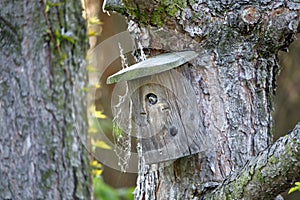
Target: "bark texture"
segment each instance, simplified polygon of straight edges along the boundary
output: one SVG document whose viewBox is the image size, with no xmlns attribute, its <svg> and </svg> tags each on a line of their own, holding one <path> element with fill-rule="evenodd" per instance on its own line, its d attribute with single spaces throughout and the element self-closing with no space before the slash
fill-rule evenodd
<svg viewBox="0 0 300 200">
<path fill-rule="evenodd" d="M 209 200 L 214 199 L 218 200 L 221 199 L 272 199 L 280 193 L 285 191 L 292 187 L 293 183 L 299 179 L 300 165 L 300 123 L 298 123 L 296 127 L 287 135 L 277 140 L 272 146 L 261 152 L 254 158 L 249 161 L 241 170 L 229 176 L 214 190 L 206 194 L 204 198 Z"/>
<path fill-rule="evenodd" d="M 107 8 L 117 11 L 129 17 L 129 30 L 138 43 L 145 49 L 164 51 L 195 50 L 200 54 L 195 61 L 178 69 L 181 73 L 189 79 L 195 91 L 205 130 L 209 134 L 214 145 L 209 147 L 207 151 L 187 158 L 180 159 L 166 167 L 162 164 L 160 165 L 142 166 L 136 193 L 136 199 L 196 199 L 206 195 L 207 191 L 216 187 L 229 175 L 240 170 L 246 163 L 272 144 L 273 121 L 271 114 L 273 110 L 273 97 L 276 87 L 276 77 L 280 71 L 277 54 L 279 50 L 286 50 L 289 44 L 295 39 L 295 35 L 299 30 L 300 3 L 296 1 L 286 1 L 278 0 L 274 1 L 262 0 L 253 2 L 242 1 L 137 1 L 123 0 L 125 1 L 107 1 Z M 276 193 L 266 190 L 268 198 L 275 197 Z M 228 199 L 236 199 L 228 195 Z M 300 179 L 299 173 L 295 176 Z"/>
<path fill-rule="evenodd" d="M 81 90 L 86 84 L 86 71 L 84 59 L 87 45 L 85 24 L 82 18 L 80 2 L 72 0 L 61 2 L 19 0 L 15 1 L 4 0 L 0 2 L 1 11 L 0 16 L 0 44 L 1 48 L 0 57 L 0 182 L 0 199 L 89 199 L 91 195 L 90 178 L 88 167 L 88 158 L 81 142 L 84 142 L 87 130 L 85 94 Z"/>
</svg>

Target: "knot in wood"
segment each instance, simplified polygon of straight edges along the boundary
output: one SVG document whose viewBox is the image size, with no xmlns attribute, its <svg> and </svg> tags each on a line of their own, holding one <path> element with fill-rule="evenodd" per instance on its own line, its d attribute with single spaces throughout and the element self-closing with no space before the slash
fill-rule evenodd
<svg viewBox="0 0 300 200">
<path fill-rule="evenodd" d="M 173 126 L 169 128 L 169 132 L 171 136 L 176 136 L 178 131 L 176 127 L 174 126 Z"/>
</svg>

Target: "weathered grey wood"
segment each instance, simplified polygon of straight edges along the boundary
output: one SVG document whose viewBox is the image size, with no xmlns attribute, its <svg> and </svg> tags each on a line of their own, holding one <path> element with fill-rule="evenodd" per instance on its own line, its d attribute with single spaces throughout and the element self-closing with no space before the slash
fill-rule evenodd
<svg viewBox="0 0 300 200">
<path fill-rule="evenodd" d="M 85 64 L 85 57 L 87 44 L 85 22 L 81 17 L 82 11 L 79 1 L 70 0 L 61 2 L 58 6 L 50 7 L 46 13 L 46 1 L 34 1 L 24 0 L 8 1 L 0 1 L 0 149 L 0 200 L 27 200 L 42 199 L 47 200 L 78 199 L 87 200 L 92 196 L 90 172 L 88 154 L 82 145 L 85 141 L 87 134 L 86 103 L 86 96 L 82 89 L 87 84 L 87 76 Z M 59 34 L 69 37 L 70 41 Z"/>
<path fill-rule="evenodd" d="M 158 74 L 128 81 L 129 89 L 134 108 L 135 122 L 138 128 L 138 137 L 142 146 L 142 156 L 144 156 L 146 164 L 157 163 L 170 160 L 205 151 L 210 145 L 207 135 L 203 126 L 195 95 L 190 83 L 180 74 L 174 70 L 170 70 Z M 155 96 L 157 102 L 149 102 L 149 95 Z"/>
<path fill-rule="evenodd" d="M 175 68 L 187 62 L 188 62 L 197 57 L 197 53 L 193 51 L 184 51 L 180 52 L 174 52 L 162 54 L 158 55 L 159 56 L 152 57 L 129 67 L 121 70 L 115 74 L 110 76 L 107 80 L 107 84 L 110 84 L 121 81 L 125 81 L 147 76 L 155 74 L 171 69 Z"/>
</svg>

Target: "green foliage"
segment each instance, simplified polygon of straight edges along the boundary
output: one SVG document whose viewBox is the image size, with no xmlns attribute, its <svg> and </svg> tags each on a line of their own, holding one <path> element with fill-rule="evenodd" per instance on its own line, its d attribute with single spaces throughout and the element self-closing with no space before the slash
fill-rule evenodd
<svg viewBox="0 0 300 200">
<path fill-rule="evenodd" d="M 153 11 L 151 18 L 151 24 L 153 24 L 161 27 L 162 25 L 163 27 L 163 17 L 162 19 L 163 13 L 164 11 L 162 7 L 158 7 L 157 10 Z"/>
<path fill-rule="evenodd" d="M 164 9 L 166 10 L 166 14 L 171 17 L 175 16 L 178 11 L 178 8 L 175 4 L 171 4 L 169 5 Z"/>
<path fill-rule="evenodd" d="M 133 200 L 134 196 L 133 197 L 133 192 L 134 188 L 120 189 L 114 189 L 108 185 L 104 183 L 103 179 L 101 177 L 99 178 L 95 177 L 93 180 L 94 188 L 94 195 L 96 200 Z"/>
<path fill-rule="evenodd" d="M 163 0 L 159 1 L 159 3 L 155 8 L 147 9 L 149 8 L 144 8 L 145 4 L 140 7 L 139 7 L 130 1 L 128 1 L 124 0 L 123 2 L 126 8 L 126 12 L 138 21 L 139 21 L 139 24 L 143 24 L 156 26 L 161 27 L 165 24 L 165 22 L 175 17 L 176 13 L 181 9 L 187 7 L 187 2 L 189 1 L 183 0 Z M 123 12 L 125 11 L 120 11 Z"/>
<path fill-rule="evenodd" d="M 54 3 L 50 1 L 47 1 L 46 3 L 45 12 L 47 12 L 51 9 L 49 8 L 56 7 L 63 5 L 63 3 Z"/>
<path fill-rule="evenodd" d="M 123 136 L 123 132 L 122 130 L 119 126 L 118 127 L 116 123 L 113 123 L 113 133 L 115 138 L 117 138 L 121 136 L 122 134 Z"/>
<path fill-rule="evenodd" d="M 296 191 L 300 191 L 300 182 L 296 182 L 295 185 L 295 187 L 293 187 L 288 191 L 288 195 L 289 194 Z"/>
<path fill-rule="evenodd" d="M 187 1 L 185 0 L 162 0 L 161 3 L 164 7 L 167 15 L 171 17 L 174 17 L 178 10 L 187 7 Z"/>
<path fill-rule="evenodd" d="M 67 41 L 73 44 L 75 44 L 75 38 L 71 36 L 66 34 L 63 34 L 59 31 L 61 30 L 56 29 L 54 33 L 56 39 L 56 43 L 59 47 L 61 43 L 61 41 L 65 40 L 63 41 Z"/>
</svg>

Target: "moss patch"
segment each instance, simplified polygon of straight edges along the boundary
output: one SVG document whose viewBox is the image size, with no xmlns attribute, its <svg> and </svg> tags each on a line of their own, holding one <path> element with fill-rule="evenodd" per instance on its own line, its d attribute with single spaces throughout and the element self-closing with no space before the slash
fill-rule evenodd
<svg viewBox="0 0 300 200">
<path fill-rule="evenodd" d="M 152 7 L 153 6 L 148 6 L 146 3 L 141 5 L 136 5 L 130 1 L 125 0 L 124 3 L 126 7 L 126 9 L 129 15 L 135 20 L 139 22 L 139 24 L 144 25 L 142 24 L 147 25 L 162 26 L 169 20 L 174 17 L 179 10 L 184 8 L 187 7 L 187 1 L 175 0 L 177 1 L 164 0 L 160 1 L 156 6 Z"/>
</svg>

